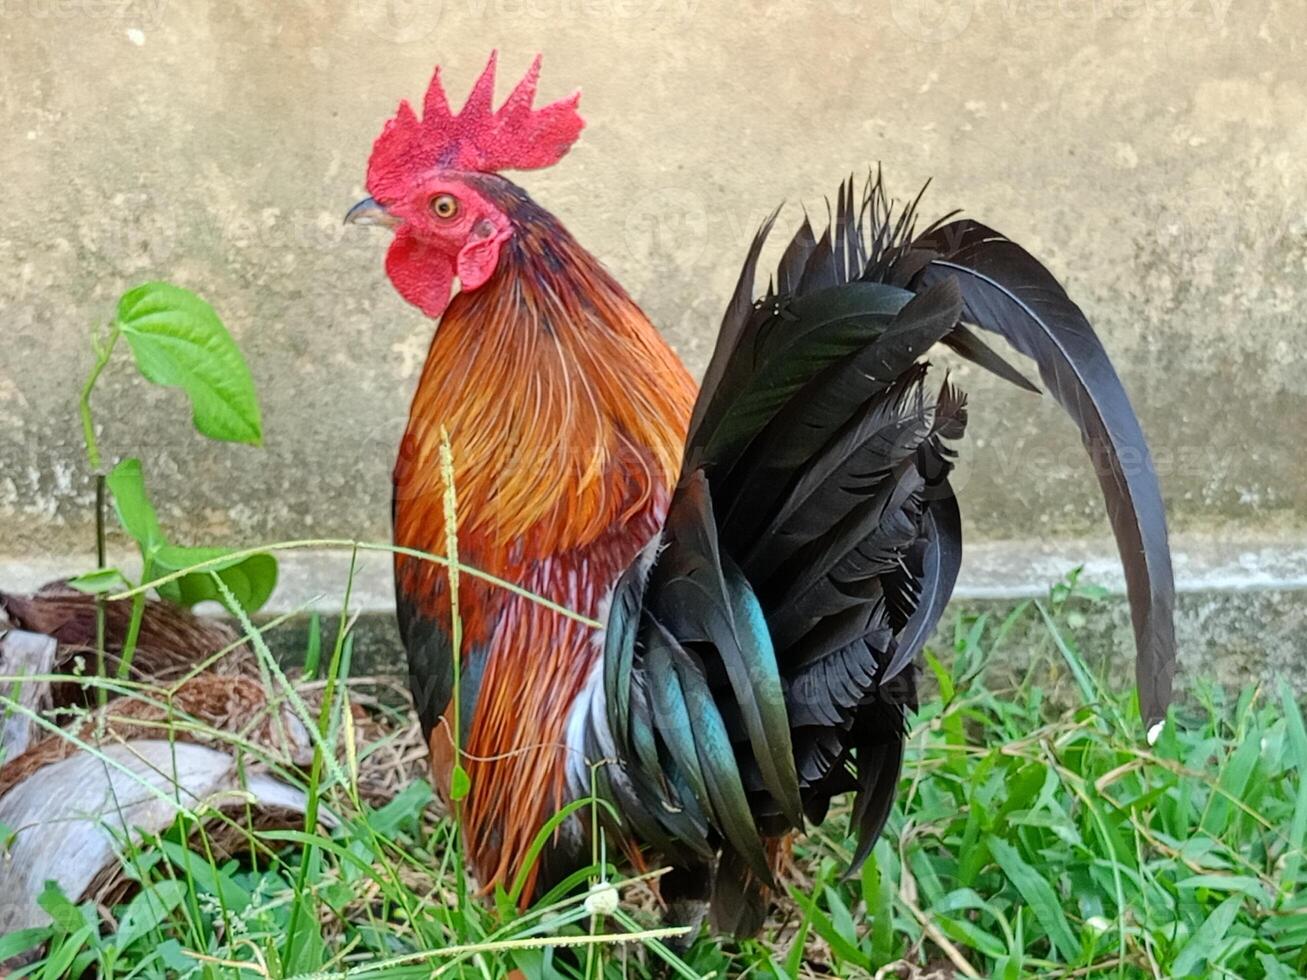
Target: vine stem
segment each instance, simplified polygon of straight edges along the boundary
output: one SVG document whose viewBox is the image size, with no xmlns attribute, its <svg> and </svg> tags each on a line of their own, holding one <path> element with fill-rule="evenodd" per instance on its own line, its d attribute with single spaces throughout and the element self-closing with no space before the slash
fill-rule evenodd
<svg viewBox="0 0 1307 980">
<path fill-rule="evenodd" d="M 80 393 L 79 408 L 87 457 L 95 480 L 95 525 L 97 569 L 103 569 L 107 566 L 106 527 L 106 480 L 96 434 L 90 399 L 95 386 L 108 363 L 121 332 L 116 320 L 110 327 L 107 338 L 102 341 L 93 333 L 91 346 L 96 358 Z M 95 600 L 96 667 L 99 678 L 106 678 L 106 608 L 103 593 L 97 593 Z M 107 690 L 101 685 L 96 692 L 101 707 L 107 702 Z"/>
<path fill-rule="evenodd" d="M 108 363 L 121 333 L 120 326 L 116 322 L 111 326 L 107 339 L 101 341 L 93 337 L 92 346 L 96 359 L 80 393 L 79 408 L 87 457 L 93 472 L 100 478 L 103 474 L 103 468 L 97 440 L 90 401 L 91 395 L 100 376 Z M 103 555 L 101 555 L 101 567 L 103 567 Z"/>
<path fill-rule="evenodd" d="M 95 522 L 97 569 L 104 569 L 107 565 L 106 528 L 106 507 L 107 481 L 104 473 L 98 471 L 95 475 Z M 106 611 L 104 592 L 96 592 L 95 600 L 96 669 L 98 678 L 106 679 Z M 102 686 L 97 686 L 97 701 L 102 708 L 107 702 L 107 690 Z"/>
<path fill-rule="evenodd" d="M 118 679 L 127 680 L 130 676 L 130 670 L 139 638 L 146 602 L 146 593 L 139 593 L 132 598 L 131 613 L 127 633 L 119 654 Z M 147 554 L 143 560 L 142 579 L 148 580 L 153 573 L 153 562 Z"/>
</svg>

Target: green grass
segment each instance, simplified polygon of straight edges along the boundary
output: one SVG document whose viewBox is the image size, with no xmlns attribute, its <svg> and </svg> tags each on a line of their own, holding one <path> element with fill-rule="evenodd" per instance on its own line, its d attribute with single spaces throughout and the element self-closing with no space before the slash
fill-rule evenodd
<svg viewBox="0 0 1307 980">
<path fill-rule="evenodd" d="M 1190 695 L 1153 747 L 1146 746 L 1125 677 L 1106 683 L 1080 657 L 1075 640 L 1083 605 L 1101 597 L 1072 578 L 1039 603 L 1024 603 L 1007 615 L 957 618 L 951 646 L 932 650 L 897 807 L 885 836 L 860 874 L 844 882 L 846 809 L 797 844 L 786 896 L 761 938 L 725 945 L 704 937 L 680 961 L 665 953 L 654 931 L 661 927 L 647 884 L 627 881 L 601 858 L 576 878 L 579 894 L 558 893 L 521 915 L 503 893 L 481 902 L 463 877 L 454 827 L 432 815 L 430 787 L 416 781 L 383 806 L 369 806 L 357 784 L 361 759 L 336 749 L 348 733 L 348 638 L 313 636 L 311 653 L 334 692 L 319 715 L 299 705 L 322 739 L 319 757 L 307 776 L 290 773 L 340 825 L 327 835 L 295 829 L 244 832 L 244 847 L 225 857 L 211 825 L 182 818 L 166 833 L 123 851 L 125 872 L 137 885 L 107 917 L 48 888 L 43 900 L 53 926 L 0 939 L 0 960 L 48 941 L 46 956 L 13 977 L 501 977 L 516 967 L 528 976 L 644 977 L 659 963 L 673 975 L 952 977 L 1219 977 L 1286 980 L 1307 974 L 1307 869 L 1307 732 L 1288 688 L 1249 689 L 1236 698 L 1187 678 Z M 611 916 L 592 916 L 585 906 L 586 885 L 600 879 L 617 884 L 622 902 Z M 1044 637 L 1034 650 L 1005 649 L 1007 632 L 1023 616 L 1044 624 Z M 1032 666 L 1025 676 L 1004 682 L 986 668 L 995 655 Z"/>
</svg>

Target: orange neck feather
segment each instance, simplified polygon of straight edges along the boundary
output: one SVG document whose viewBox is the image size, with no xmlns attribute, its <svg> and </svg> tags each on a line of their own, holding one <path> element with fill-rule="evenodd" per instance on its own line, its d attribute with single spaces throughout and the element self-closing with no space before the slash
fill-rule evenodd
<svg viewBox="0 0 1307 980">
<path fill-rule="evenodd" d="M 600 616 L 613 583 L 661 524 L 677 471 L 696 386 L 678 359 L 619 285 L 558 223 L 514 189 L 507 203 L 516 228 L 494 277 L 479 290 L 455 296 L 440 324 L 418 387 L 395 475 L 395 538 L 398 545 L 439 553 L 445 550 L 439 432 L 447 429 L 453 450 L 461 561 L 516 583 L 591 618 Z M 461 817 L 474 866 L 484 886 L 513 876 L 536 830 L 562 801 L 567 758 L 560 747 L 567 713 L 599 656 L 592 629 L 465 577 L 459 598 L 466 647 L 488 647 L 485 670 L 464 750 L 473 786 Z M 450 614 L 445 573 L 438 565 L 400 558 L 396 570 L 400 588 L 425 616 L 447 625 Z M 438 770 L 452 763 L 446 725 L 431 736 Z"/>
</svg>

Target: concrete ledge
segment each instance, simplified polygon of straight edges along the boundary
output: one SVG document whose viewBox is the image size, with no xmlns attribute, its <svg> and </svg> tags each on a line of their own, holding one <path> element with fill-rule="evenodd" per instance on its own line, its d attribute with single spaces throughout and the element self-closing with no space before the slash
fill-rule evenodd
<svg viewBox="0 0 1307 980">
<path fill-rule="evenodd" d="M 1247 589 L 1238 591 L 1191 591 L 1180 594 L 1177 603 L 1177 630 L 1180 653 L 1178 689 L 1192 692 L 1206 683 L 1236 689 L 1256 683 L 1271 691 L 1285 677 L 1302 697 L 1307 698 L 1307 589 Z M 1121 595 L 1100 603 L 1077 602 L 1073 608 L 1082 620 L 1065 633 L 1089 662 L 1104 668 L 1114 687 L 1124 691 L 1133 684 L 1133 638 L 1127 604 Z M 986 647 L 991 654 L 990 676 L 1020 676 L 1033 664 L 1046 661 L 1069 684 L 1065 671 L 1036 610 L 1030 608 L 996 650 Z M 360 614 L 353 630 L 353 676 L 404 671 L 392 612 L 379 610 Z M 931 646 L 947 662 L 961 617 L 989 614 L 994 627 L 1022 600 L 1014 597 L 954 599 Z M 267 634 L 269 645 L 278 657 L 293 664 L 302 658 L 305 645 L 304 618 L 298 618 Z M 329 614 L 323 620 L 324 643 L 334 636 L 339 617 Z"/>
<path fill-rule="evenodd" d="M 964 563 L 956 593 L 958 598 L 1025 598 L 1046 594 L 1048 587 L 1078 565 L 1084 565 L 1083 579 L 1123 594 L 1124 584 L 1119 557 L 1111 540 L 1038 540 L 987 542 L 964 547 Z M 1307 589 L 1307 538 L 1290 537 L 1244 539 L 1189 535 L 1174 537 L 1172 547 L 1177 590 L 1182 593 Z"/>
<path fill-rule="evenodd" d="M 1228 540 L 1180 535 L 1173 542 L 1178 592 L 1177 614 L 1183 686 L 1192 688 L 1195 678 L 1232 686 L 1288 676 L 1299 690 L 1307 694 L 1307 541 L 1292 538 Z M 1104 603 L 1083 607 L 1084 624 L 1075 631 L 1077 643 L 1091 660 L 1119 662 L 1122 685 L 1131 683 L 1132 638 L 1119 563 L 1110 541 L 984 542 L 968 547 L 958 590 L 935 646 L 948 647 L 958 615 L 1005 612 L 1022 599 L 1040 597 L 1076 565 L 1084 565 L 1084 580 L 1106 587 L 1115 597 Z M 355 674 L 403 669 L 394 628 L 390 554 L 362 552 L 359 557 L 350 610 L 360 617 L 355 633 Z M 310 610 L 324 615 L 326 636 L 334 629 L 348 575 L 350 555 L 343 551 L 291 551 L 281 554 L 282 581 L 263 617 Z M 0 560 L 0 589 L 20 592 L 79 569 L 77 564 L 60 559 Z M 1037 616 L 1031 616 L 1008 639 L 998 658 L 1019 668 L 1043 641 Z M 269 634 L 270 646 L 291 662 L 303 654 L 304 620 L 298 619 Z"/>
<path fill-rule="evenodd" d="M 963 566 L 955 596 L 957 600 L 1030 598 L 1046 594 L 1049 586 L 1082 564 L 1084 579 L 1119 594 L 1125 589 L 1114 542 L 1106 539 L 1062 540 L 988 541 L 965 545 Z M 1182 593 L 1307 590 L 1307 537 L 1222 538 L 1183 534 L 1172 541 L 1177 590 Z M 349 575 L 350 554 L 342 550 L 292 550 L 279 553 L 281 575 L 278 587 L 265 612 L 276 614 L 305 609 L 326 613 L 338 611 Z M 351 606 L 364 614 L 392 611 L 394 606 L 390 554 L 366 550 L 358 555 Z M 30 591 L 42 583 L 87 569 L 92 562 L 64 557 L 0 559 L 0 591 Z M 113 554 L 109 562 L 132 573 L 138 565 L 129 554 Z"/>
<path fill-rule="evenodd" d="M 1023 541 L 984 542 L 966 547 L 955 599 L 1017 599 L 1045 595 L 1049 587 L 1079 565 L 1084 565 L 1084 579 L 1123 594 L 1124 583 L 1114 543 L 1109 540 L 1067 540 L 1049 542 Z M 1181 593 L 1307 589 L 1307 539 L 1227 541 L 1195 536 L 1175 539 L 1173 551 L 1177 588 Z M 350 555 L 341 551 L 289 552 L 282 556 L 282 580 L 268 610 L 283 613 L 310 603 L 320 611 L 336 611 L 348 577 Z M 393 611 L 393 583 L 389 553 L 360 552 L 354 586 L 354 607 L 367 612 Z"/>
</svg>

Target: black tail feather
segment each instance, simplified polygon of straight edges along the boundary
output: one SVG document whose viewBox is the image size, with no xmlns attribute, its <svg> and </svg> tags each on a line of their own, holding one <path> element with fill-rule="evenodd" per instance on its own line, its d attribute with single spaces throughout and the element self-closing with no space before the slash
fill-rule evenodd
<svg viewBox="0 0 1307 980">
<path fill-rule="evenodd" d="M 961 561 L 961 518 L 947 478 L 968 418 L 965 397 L 947 381 L 931 395 L 923 355 L 938 342 L 1021 387 L 1038 390 L 960 321 L 997 333 L 1036 361 L 1045 384 L 1079 424 L 1088 446 L 1107 463 L 1100 477 L 1123 554 L 1139 646 L 1141 700 L 1150 721 L 1165 709 L 1173 664 L 1172 588 L 1161 499 L 1139 426 L 1113 369 L 1087 322 L 1046 270 L 1005 238 L 969 221 L 938 222 L 919 236 L 914 229 L 918 199 L 896 214 L 877 175 L 856 207 L 852 182 L 840 186 L 831 223 L 819 237 L 806 219 L 784 251 L 764 299 L 752 299 L 757 260 L 774 214 L 755 239 L 728 310 L 691 424 L 682 476 L 652 572 L 628 572 L 614 598 L 605 650 L 608 734 L 626 776 L 617 789 L 624 805 L 641 809 L 632 829 L 701 854 L 719 851 L 712 915 L 716 928 L 744 934 L 760 926 L 771 882 L 761 843 L 823 818 L 833 796 L 855 789 L 856 869 L 889 818 L 903 757 L 905 726 L 916 705 L 916 661 L 952 594 Z"/>
<path fill-rule="evenodd" d="M 917 242 L 917 247 L 938 254 L 915 278 L 919 289 L 949 277 L 959 283 L 965 301 L 964 320 L 1002 336 L 1016 349 L 1034 360 L 1048 389 L 1077 424 L 1096 471 L 1121 554 L 1134 623 L 1137 651 L 1137 676 L 1142 712 L 1150 726 L 1163 718 L 1170 700 L 1174 668 L 1174 589 L 1164 505 L 1145 437 L 1115 368 L 1084 315 L 1049 272 L 1028 253 L 1002 235 L 978 223 L 965 220 L 945 225 Z"/>
</svg>

